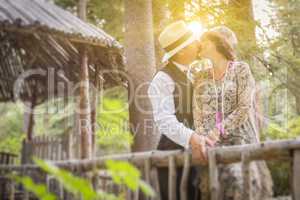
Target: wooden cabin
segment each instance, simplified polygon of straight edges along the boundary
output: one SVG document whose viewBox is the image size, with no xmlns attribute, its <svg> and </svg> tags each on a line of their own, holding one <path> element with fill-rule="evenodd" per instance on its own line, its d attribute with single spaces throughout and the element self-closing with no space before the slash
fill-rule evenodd
<svg viewBox="0 0 300 200">
<path fill-rule="evenodd" d="M 189 151 L 156 151 L 99 157 L 90 159 L 84 159 L 70 160 L 70 139 L 62 138 L 35 137 L 32 131 L 34 123 L 32 114 L 35 107 L 50 98 L 63 97 L 67 99 L 70 93 L 66 87 L 62 87 L 63 83 L 68 84 L 82 81 L 92 83 L 97 87 L 96 91 L 116 85 L 126 85 L 126 81 L 123 75 L 124 69 L 121 45 L 102 30 L 84 22 L 70 13 L 48 2 L 40 0 L 1 0 L 0 7 L 0 98 L 0 102 L 15 101 L 22 101 L 27 103 L 31 109 L 28 112 L 26 136 L 23 146 L 23 165 L 15 165 L 8 162 L 0 165 L 0 189 L 1 199 L 36 199 L 31 193 L 19 187 L 13 180 L 9 179 L 6 175 L 12 172 L 29 176 L 47 185 L 48 189 L 57 194 L 59 199 L 81 199 L 70 195 L 63 187 L 50 176 L 41 171 L 36 165 L 29 164 L 31 155 L 36 155 L 42 158 L 52 160 L 55 165 L 68 170 L 91 181 L 95 190 L 118 193 L 122 192 L 127 200 L 140 199 L 139 190 L 133 192 L 127 188 L 117 186 L 113 184 L 109 175 L 105 174 L 105 161 L 111 159 L 128 161 L 142 169 L 144 180 L 153 187 L 157 195 L 151 199 L 160 199 L 156 168 L 164 166 L 169 168 L 169 181 L 174 184 L 170 184 L 168 188 L 170 200 L 176 200 L 176 167 L 183 166 L 183 176 L 180 186 L 180 192 L 181 200 L 187 200 L 187 176 L 191 166 L 201 165 L 192 159 Z M 218 165 L 242 162 L 244 188 L 243 199 L 252 199 L 249 195 L 250 183 L 249 165 L 251 161 L 260 160 L 283 160 L 291 163 L 291 196 L 296 200 L 300 200 L 300 140 L 284 140 L 264 143 L 209 149 L 209 163 L 208 163 L 210 183 L 211 199 L 217 200 L 219 191 L 218 170 Z M 80 89 L 80 102 L 89 104 L 87 87 Z M 90 117 L 92 122 L 95 118 L 95 113 L 89 113 L 81 117 Z M 47 76 L 54 80 L 50 86 Z M 23 74 L 27 75 L 22 81 L 18 81 Z M 29 75 L 25 72 L 36 72 Z"/>
<path fill-rule="evenodd" d="M 82 102 L 85 102 L 92 107 L 96 100 L 82 95 L 92 87 L 92 92 L 96 93 L 100 90 L 118 85 L 127 85 L 124 76 L 124 69 L 122 53 L 122 47 L 114 38 L 95 26 L 87 23 L 78 18 L 71 13 L 66 11 L 51 3 L 40 0 L 9 0 L 0 2 L 0 55 L 1 59 L 0 66 L 0 102 L 6 102 L 11 101 L 15 102 L 20 101 L 24 103 L 27 109 L 24 121 L 25 125 L 26 139 L 23 144 L 22 161 L 24 163 L 29 162 L 29 155 L 33 154 L 42 158 L 56 160 L 70 158 L 69 136 L 53 137 L 48 136 L 36 137 L 33 133 L 34 119 L 33 115 L 35 107 L 49 99 L 58 97 L 63 98 L 67 101 L 69 96 L 79 96 Z M 90 85 L 85 87 L 85 90 L 78 89 L 74 91 L 74 87 L 80 83 L 86 83 L 87 79 Z M 96 113 L 95 108 L 90 114 L 91 124 L 95 121 Z M 95 99 L 97 95 L 89 94 Z"/>
</svg>

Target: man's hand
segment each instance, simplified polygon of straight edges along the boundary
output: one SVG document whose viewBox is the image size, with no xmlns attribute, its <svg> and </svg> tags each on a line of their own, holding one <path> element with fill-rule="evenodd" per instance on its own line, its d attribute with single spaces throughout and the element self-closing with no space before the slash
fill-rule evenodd
<svg viewBox="0 0 300 200">
<path fill-rule="evenodd" d="M 192 151 L 192 157 L 195 159 L 201 161 L 199 162 L 207 163 L 207 155 L 206 142 L 206 138 L 203 136 L 197 135 L 199 134 L 193 133 L 190 139 L 190 143 Z"/>
</svg>

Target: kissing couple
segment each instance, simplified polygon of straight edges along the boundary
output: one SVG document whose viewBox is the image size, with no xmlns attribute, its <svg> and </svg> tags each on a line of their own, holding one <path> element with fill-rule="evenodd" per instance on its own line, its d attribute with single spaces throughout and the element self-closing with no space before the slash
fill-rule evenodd
<svg viewBox="0 0 300 200">
<path fill-rule="evenodd" d="M 167 150 L 184 149 L 191 150 L 192 158 L 198 160 L 203 163 L 207 163 L 207 149 L 215 147 L 247 144 L 259 142 L 259 135 L 255 122 L 255 111 L 254 107 L 255 101 L 255 82 L 248 64 L 242 61 L 238 61 L 235 49 L 238 42 L 234 32 L 225 26 L 219 26 L 206 31 L 199 36 L 189 29 L 184 21 L 177 21 L 166 27 L 159 36 L 159 42 L 165 53 L 163 60 L 164 66 L 155 75 L 148 88 L 148 95 L 152 105 L 154 121 L 161 135 L 157 148 L 159 150 Z M 241 167 L 240 163 L 219 166 L 220 195 L 219 199 L 226 200 L 242 200 L 242 194 L 243 188 Z M 269 199 L 272 195 L 272 181 L 270 173 L 264 161 L 255 161 L 250 164 L 251 184 L 251 195 L 254 200 Z M 188 200 L 208 200 L 210 195 L 208 188 L 208 172 L 206 167 L 193 167 L 190 171 L 188 183 Z M 168 200 L 168 168 L 158 168 L 161 200 Z M 183 168 L 177 167 L 177 200 L 180 200 L 179 188 Z"/>
</svg>

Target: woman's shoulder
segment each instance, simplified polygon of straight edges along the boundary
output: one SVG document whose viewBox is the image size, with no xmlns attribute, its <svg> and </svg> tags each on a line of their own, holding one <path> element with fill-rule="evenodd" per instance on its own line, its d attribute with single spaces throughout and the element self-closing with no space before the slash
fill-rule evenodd
<svg viewBox="0 0 300 200">
<path fill-rule="evenodd" d="M 243 61 L 233 61 L 233 66 L 234 70 L 238 73 L 248 73 L 252 74 L 251 73 L 250 67 L 248 63 Z"/>
</svg>

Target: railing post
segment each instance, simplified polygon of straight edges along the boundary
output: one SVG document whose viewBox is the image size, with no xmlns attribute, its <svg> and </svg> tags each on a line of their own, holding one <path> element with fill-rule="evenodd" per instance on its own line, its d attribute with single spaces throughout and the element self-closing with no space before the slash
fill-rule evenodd
<svg viewBox="0 0 300 200">
<path fill-rule="evenodd" d="M 156 195 L 154 199 L 157 200 L 161 200 L 161 194 L 159 184 L 158 171 L 156 167 L 152 167 L 151 172 L 151 182 L 153 183 L 153 187 L 156 193 Z"/>
<path fill-rule="evenodd" d="M 149 158 L 148 158 L 144 160 L 144 165 L 145 181 L 148 182 L 146 183 L 150 185 L 151 184 L 150 177 L 151 163 Z M 148 200 L 151 198 L 147 197 L 145 198 Z"/>
<path fill-rule="evenodd" d="M 250 152 L 248 151 L 242 153 L 242 168 L 243 186 L 243 199 L 246 200 L 251 200 L 252 198 L 251 193 L 250 189 L 251 190 L 250 173 Z"/>
<path fill-rule="evenodd" d="M 189 176 L 190 168 L 190 153 L 187 151 L 185 151 L 184 154 L 184 163 L 182 175 L 180 186 L 180 199 L 183 200 L 187 200 L 188 197 L 187 196 L 188 177 Z"/>
<path fill-rule="evenodd" d="M 219 198 L 219 186 L 218 173 L 218 169 L 216 157 L 216 153 L 215 150 L 211 149 L 208 152 L 209 170 L 209 176 L 210 176 L 209 180 L 210 184 L 210 188 L 211 200 L 218 200 Z"/>
<path fill-rule="evenodd" d="M 300 150 L 295 150 L 293 151 L 293 155 L 292 178 L 292 186 L 291 184 L 292 191 L 292 199 L 295 200 L 300 200 L 300 189 L 299 191 L 300 185 L 300 154 Z"/>
<path fill-rule="evenodd" d="M 9 200 L 15 200 L 15 185 L 13 180 L 8 181 L 11 183 L 9 183 L 10 191 L 9 196 Z"/>
<path fill-rule="evenodd" d="M 175 158 L 174 156 L 170 156 L 169 159 L 169 166 L 168 164 L 169 169 L 168 186 L 168 190 L 169 200 L 176 200 L 177 196 L 176 198 L 176 177 L 177 179 L 176 168 Z"/>
</svg>

